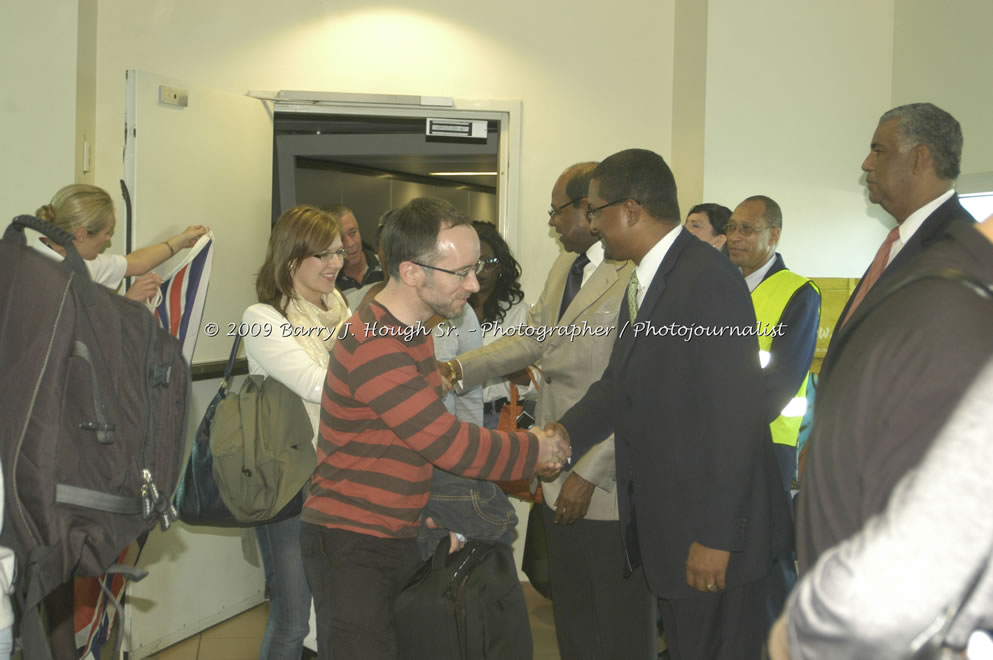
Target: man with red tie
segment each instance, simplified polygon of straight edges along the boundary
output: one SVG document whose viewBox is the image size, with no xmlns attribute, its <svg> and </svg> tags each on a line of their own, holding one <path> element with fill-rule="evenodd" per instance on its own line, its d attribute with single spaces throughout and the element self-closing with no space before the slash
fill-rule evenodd
<svg viewBox="0 0 993 660">
<path fill-rule="evenodd" d="M 913 257 L 943 237 L 950 225 L 956 222 L 974 223 L 974 218 L 960 205 L 953 183 L 959 174 L 963 138 L 959 122 L 947 112 L 929 103 L 915 103 L 894 108 L 883 114 L 873 135 L 869 153 L 862 164 L 870 201 L 879 205 L 896 219 L 897 226 L 891 230 L 842 313 L 832 335 L 831 347 L 841 330 L 875 284 L 879 281 L 890 277 Z"/>
<path fill-rule="evenodd" d="M 822 371 L 837 357 L 835 349 L 844 328 L 875 284 L 892 277 L 915 256 L 941 239 L 953 224 L 976 222 L 961 205 L 953 186 L 959 174 L 963 139 L 959 122 L 947 112 L 930 103 L 915 103 L 894 108 L 883 114 L 872 137 L 869 153 L 862 164 L 870 201 L 880 205 L 896 220 L 897 226 L 890 231 L 839 317 L 832 334 Z M 799 456 L 800 473 L 804 470 L 806 447 Z"/>
<path fill-rule="evenodd" d="M 801 576 L 829 548 L 857 532 L 870 516 L 882 510 L 895 484 L 920 459 L 986 360 L 993 354 L 993 302 L 976 293 L 982 288 L 961 282 L 962 274 L 983 284 L 993 283 L 993 247 L 976 229 L 975 222 L 960 205 L 952 185 L 958 174 L 962 140 L 960 126 L 950 115 L 928 103 L 899 107 L 884 114 L 874 135 L 870 154 L 863 163 L 871 200 L 883 206 L 898 222 L 843 313 L 821 370 L 816 413 L 801 487 L 797 525 L 797 555 Z"/>
</svg>

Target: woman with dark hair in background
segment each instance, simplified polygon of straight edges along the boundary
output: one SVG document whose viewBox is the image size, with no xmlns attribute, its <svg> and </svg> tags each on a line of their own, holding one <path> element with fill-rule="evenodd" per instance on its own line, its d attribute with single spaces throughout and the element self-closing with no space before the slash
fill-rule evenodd
<svg viewBox="0 0 993 660">
<path fill-rule="evenodd" d="M 727 254 L 726 241 L 727 243 L 726 228 L 732 212 L 729 208 L 715 203 L 702 203 L 691 208 L 686 218 L 685 225 L 687 230 L 705 242 L 710 244 L 723 253 Z"/>
<path fill-rule="evenodd" d="M 480 259 L 484 264 L 484 268 L 477 276 L 479 291 L 473 294 L 468 301 L 475 311 L 481 325 L 483 345 L 487 345 L 503 336 L 502 329 L 526 325 L 528 306 L 524 301 L 524 294 L 519 282 L 521 267 L 494 225 L 486 222 L 474 221 L 473 225 L 480 239 Z M 507 379 L 491 379 L 485 383 L 483 392 L 484 412 L 484 426 L 496 429 L 500 410 L 509 400 L 509 384 L 513 382 L 521 386 L 530 386 L 530 379 L 525 371 L 510 374 Z M 522 395 L 528 390 L 522 387 Z"/>
<path fill-rule="evenodd" d="M 302 398 L 314 431 L 314 445 L 319 427 L 320 407 L 329 359 L 329 352 L 350 312 L 342 296 L 335 288 L 335 280 L 342 266 L 344 253 L 339 225 L 329 213 L 310 206 L 296 206 L 283 213 L 272 229 L 265 259 L 256 279 L 257 303 L 247 308 L 242 319 L 245 325 L 271 329 L 258 335 L 249 333 L 244 339 L 250 373 L 275 378 Z M 260 660 L 299 660 L 309 627 L 311 592 L 305 575 L 300 545 L 300 519 L 299 515 L 280 521 L 255 527 L 270 595 L 269 616 L 259 656 Z M 302 332 L 286 333 L 285 328 L 302 329 Z"/>
</svg>

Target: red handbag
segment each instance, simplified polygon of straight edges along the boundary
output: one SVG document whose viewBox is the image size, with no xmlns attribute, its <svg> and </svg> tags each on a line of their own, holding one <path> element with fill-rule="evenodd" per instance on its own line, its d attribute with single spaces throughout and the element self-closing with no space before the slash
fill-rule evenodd
<svg viewBox="0 0 993 660">
<path fill-rule="evenodd" d="M 518 389 L 514 383 L 509 383 L 509 401 L 501 409 L 497 429 L 504 431 L 519 431 L 518 420 L 523 410 L 523 406 Z M 538 502 L 543 502 L 541 491 L 540 482 L 535 493 L 530 492 L 530 480 L 510 480 L 496 482 L 499 487 L 508 495 L 525 501 Z M 527 373 L 532 383 L 537 390 L 538 384 L 531 369 L 536 367 L 527 367 Z"/>
</svg>

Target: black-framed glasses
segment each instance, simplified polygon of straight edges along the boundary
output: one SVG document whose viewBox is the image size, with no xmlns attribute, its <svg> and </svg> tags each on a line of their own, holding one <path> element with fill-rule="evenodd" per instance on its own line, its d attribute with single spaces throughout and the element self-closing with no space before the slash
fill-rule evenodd
<svg viewBox="0 0 993 660">
<path fill-rule="evenodd" d="M 414 261 L 412 263 L 421 267 L 446 273 L 453 275 L 461 279 L 467 278 L 470 274 L 479 274 L 486 266 L 486 260 L 479 260 L 474 264 L 458 271 L 451 270 Z"/>
<path fill-rule="evenodd" d="M 735 232 L 740 232 L 744 237 L 749 237 L 763 230 L 771 229 L 771 226 L 756 227 L 756 226 L 744 224 L 739 224 L 731 222 L 726 225 L 725 232 L 728 236 Z"/>
<path fill-rule="evenodd" d="M 587 208 L 586 215 L 587 219 L 591 222 L 595 219 L 597 214 L 601 211 L 609 207 L 620 204 L 629 200 L 634 201 L 640 205 L 639 201 L 629 198 L 622 198 L 594 208 Z"/>
<path fill-rule="evenodd" d="M 491 256 L 491 257 L 480 259 L 480 263 L 482 263 L 482 267 L 479 269 L 481 270 L 497 266 L 499 263 L 499 258 L 495 256 Z"/>
<path fill-rule="evenodd" d="M 343 247 L 336 250 L 328 250 L 311 256 L 319 259 L 326 264 L 330 262 L 333 257 L 337 256 L 344 259 L 346 251 Z"/>
<path fill-rule="evenodd" d="M 570 206 L 573 206 L 587 197 L 581 197 L 579 198 L 573 199 L 564 204 L 560 206 L 554 207 L 547 211 L 550 219 L 554 218 L 558 215 L 565 209 Z"/>
</svg>

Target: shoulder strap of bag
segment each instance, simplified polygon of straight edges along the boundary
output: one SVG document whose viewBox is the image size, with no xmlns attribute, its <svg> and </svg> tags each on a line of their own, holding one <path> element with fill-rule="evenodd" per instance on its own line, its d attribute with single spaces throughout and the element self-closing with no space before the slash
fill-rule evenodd
<svg viewBox="0 0 993 660">
<path fill-rule="evenodd" d="M 232 374 L 234 366 L 240 346 L 242 338 L 241 334 L 236 334 L 225 370 L 221 386 L 226 392 L 230 387 Z"/>
<path fill-rule="evenodd" d="M 984 300 L 993 301 L 993 287 L 981 281 L 973 276 L 958 269 L 950 268 L 915 274 L 908 276 L 886 291 L 882 297 L 874 301 L 873 307 L 864 314 L 851 319 L 846 326 L 844 335 L 840 337 L 837 344 L 832 350 L 840 351 L 854 333 L 855 328 L 859 325 L 879 307 L 881 303 L 906 287 L 924 280 L 935 279 L 940 279 L 958 282 Z M 828 373 L 823 373 L 819 376 L 822 381 L 827 378 Z"/>
</svg>

